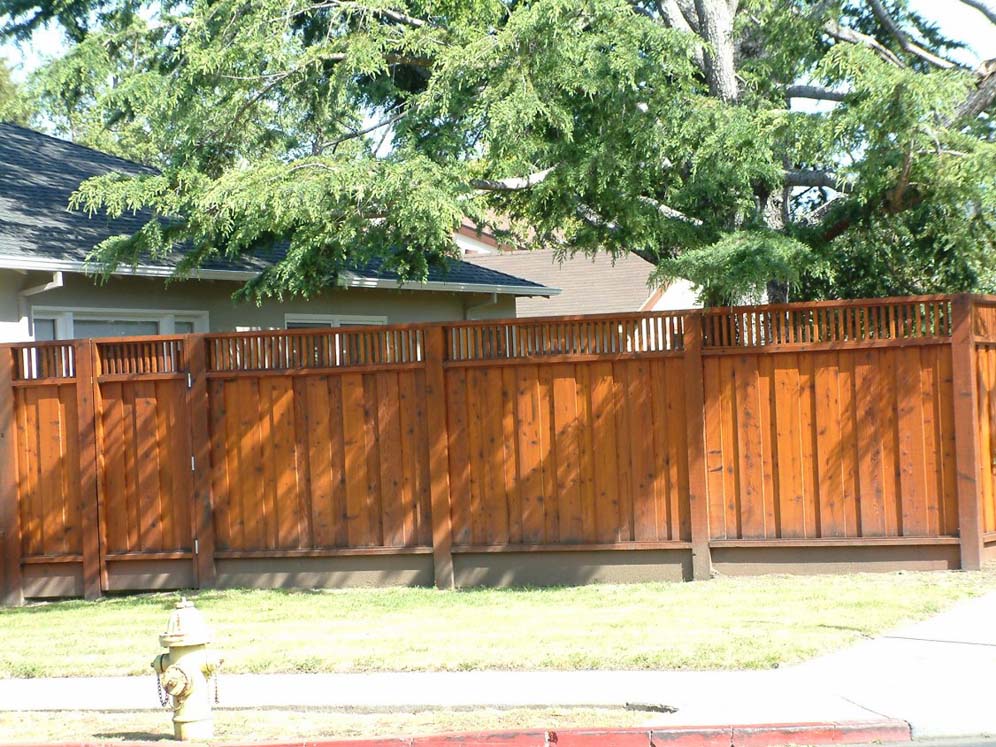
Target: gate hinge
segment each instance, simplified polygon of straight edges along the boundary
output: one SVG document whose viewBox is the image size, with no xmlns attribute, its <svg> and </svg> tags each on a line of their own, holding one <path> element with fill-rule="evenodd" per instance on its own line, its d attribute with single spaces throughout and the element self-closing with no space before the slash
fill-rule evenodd
<svg viewBox="0 0 996 747">
<path fill-rule="evenodd" d="M 194 472 L 196 471 L 196 467 L 195 464 L 196 464 L 194 456 L 191 456 L 190 464 L 191 466 L 191 471 Z"/>
<path fill-rule="evenodd" d="M 191 373 L 187 372 L 186 374 L 187 378 L 187 383 L 188 389 L 192 389 L 193 385 L 193 378 Z"/>
</svg>

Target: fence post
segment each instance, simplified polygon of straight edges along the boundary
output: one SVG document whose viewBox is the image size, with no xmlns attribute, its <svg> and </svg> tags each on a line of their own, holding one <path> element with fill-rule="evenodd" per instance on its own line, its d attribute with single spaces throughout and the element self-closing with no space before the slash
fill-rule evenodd
<svg viewBox="0 0 996 747">
<path fill-rule="evenodd" d="M 702 361 L 702 313 L 690 313 L 683 316 L 683 354 L 688 473 L 692 550 L 692 572 L 694 580 L 709 580 L 712 574 L 712 565 L 709 541 L 709 522 L 705 452 L 703 368 Z"/>
<path fill-rule="evenodd" d="M 444 330 L 443 326 L 428 326 L 424 328 L 425 342 L 424 346 L 426 369 L 426 404 L 428 437 L 434 576 L 436 587 L 442 589 L 454 588 L 454 573 L 452 555 L 452 530 L 449 473 L 446 399 L 443 363 L 445 351 Z"/>
<path fill-rule="evenodd" d="M 81 519 L 84 597 L 89 600 L 97 599 L 102 595 L 97 474 L 96 418 L 94 398 L 94 391 L 98 384 L 94 375 L 95 346 L 92 340 L 76 340 L 73 344 L 73 355 L 75 370 L 77 421 L 79 433 L 79 459 Z"/>
<path fill-rule="evenodd" d="M 198 588 L 212 588 L 215 584 L 215 532 L 211 488 L 209 434 L 209 405 L 206 373 L 207 369 L 206 337 L 202 335 L 192 335 L 184 338 L 183 345 L 184 367 L 189 375 L 187 397 L 188 420 L 191 438 L 192 473 L 192 530 L 194 542 L 194 566 Z"/>
<path fill-rule="evenodd" d="M 12 606 L 23 604 L 23 592 L 21 576 L 21 543 L 18 504 L 17 477 L 17 465 L 15 449 L 15 401 L 13 385 L 13 348 L 0 348 L 0 567 L 2 571 L 0 578 L 0 603 Z"/>
<path fill-rule="evenodd" d="M 951 344 L 957 487 L 961 567 L 966 570 L 977 570 L 981 568 L 983 555 L 982 506 L 979 484 L 979 471 L 977 370 L 974 337 L 974 306 L 972 296 L 960 293 L 952 299 L 952 340 Z"/>
</svg>

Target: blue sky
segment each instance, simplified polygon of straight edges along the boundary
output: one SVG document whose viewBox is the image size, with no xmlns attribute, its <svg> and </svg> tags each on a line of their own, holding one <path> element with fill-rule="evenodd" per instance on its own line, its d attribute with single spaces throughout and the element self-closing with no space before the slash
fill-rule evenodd
<svg viewBox="0 0 996 747">
<path fill-rule="evenodd" d="M 911 0 L 911 5 L 923 15 L 936 21 L 948 36 L 965 41 L 972 51 L 964 55 L 963 60 L 974 66 L 982 60 L 996 58 L 996 27 L 977 11 L 966 6 L 957 0 Z M 15 67 L 14 78 L 21 79 L 48 57 L 58 55 L 64 43 L 61 33 L 51 28 L 37 33 L 30 43 L 18 47 L 10 44 L 0 45 L 0 55 Z"/>
</svg>

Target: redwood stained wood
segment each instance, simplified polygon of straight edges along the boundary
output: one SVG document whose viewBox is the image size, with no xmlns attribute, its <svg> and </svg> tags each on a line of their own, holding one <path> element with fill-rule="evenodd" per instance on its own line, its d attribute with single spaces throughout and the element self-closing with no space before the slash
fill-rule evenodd
<svg viewBox="0 0 996 747">
<path fill-rule="evenodd" d="M 941 481 L 943 518 L 941 533 L 947 536 L 956 536 L 958 529 L 958 510 L 955 429 L 953 419 L 953 378 L 951 364 L 951 349 L 944 349 L 939 352 L 938 359 L 939 398 L 936 405 L 937 413 L 938 432 L 941 454 L 940 464 L 942 471 Z M 993 465 L 991 460 L 982 464 Z"/>
<path fill-rule="evenodd" d="M 378 400 L 378 421 L 380 440 L 380 500 L 382 509 L 383 533 L 383 544 L 387 546 L 402 546 L 406 544 L 404 533 L 404 500 L 402 495 L 403 475 L 398 381 L 395 373 L 377 373 L 376 377 Z"/>
<path fill-rule="evenodd" d="M 343 422 L 343 439 L 345 459 L 347 516 L 348 527 L 347 532 L 350 547 L 360 547 L 372 545 L 369 513 L 367 507 L 368 486 L 365 423 L 368 417 L 365 411 L 362 373 L 342 376 Z"/>
<path fill-rule="evenodd" d="M 818 483 L 821 533 L 822 537 L 844 537 L 847 533 L 844 509 L 843 470 L 843 457 L 840 430 L 839 389 L 837 358 L 834 353 L 822 353 L 816 355 L 814 376 L 816 402 L 815 415 L 817 434 Z"/>
<path fill-rule="evenodd" d="M 577 404 L 573 366 L 557 366 L 553 376 L 552 387 L 557 460 L 557 481 L 559 541 L 578 544 L 584 540 L 582 526 L 578 452 Z"/>
<path fill-rule="evenodd" d="M 516 410 L 518 426 L 517 436 L 518 472 L 518 484 L 520 489 L 522 542 L 527 543 L 541 543 L 545 537 L 544 493 L 543 478 L 543 442 L 541 434 L 541 417 L 539 400 L 537 368 L 533 367 L 516 369 L 517 401 Z M 468 544 L 459 540 L 458 544 Z"/>
<path fill-rule="evenodd" d="M 978 433 L 977 368 L 973 335 L 973 303 L 970 296 L 962 295 L 952 299 L 952 333 L 951 344 L 953 379 L 957 482 L 961 563 L 963 569 L 981 569 L 983 549 L 983 517 L 978 485 L 979 454 Z"/>
<path fill-rule="evenodd" d="M 740 537 L 746 539 L 759 539 L 765 537 L 765 500 L 762 467 L 762 435 L 757 363 L 756 357 L 745 355 L 734 359 L 735 383 L 735 405 L 737 412 L 737 449 L 738 457 L 736 468 L 740 477 Z"/>
<path fill-rule="evenodd" d="M 366 474 L 367 480 L 365 500 L 365 511 L 368 516 L 368 524 L 369 530 L 366 545 L 379 545 L 384 542 L 383 509 L 383 497 L 380 475 L 380 452 L 381 444 L 380 431 L 381 425 L 379 421 L 380 411 L 376 375 L 367 374 L 363 376 L 363 391 L 364 395 L 363 424 L 367 470 Z M 365 357 L 374 355 L 369 335 L 362 335 L 365 342 Z"/>
<path fill-rule="evenodd" d="M 924 428 L 920 383 L 920 364 L 918 350 L 912 349 L 901 352 L 896 371 L 897 380 L 899 450 L 903 535 L 908 536 L 923 536 L 927 534 L 927 485 L 925 473 L 925 450 L 923 434 Z"/>
<path fill-rule="evenodd" d="M 780 538 L 801 538 L 806 536 L 804 497 L 804 468 L 801 454 L 803 433 L 801 425 L 801 402 L 803 394 L 800 390 L 800 381 L 797 356 L 775 360 L 773 372 L 774 422 L 774 438 L 778 452 L 778 479 L 775 499 L 778 507 L 778 520 L 776 536 Z"/>
<path fill-rule="evenodd" d="M 948 338 L 947 298 L 689 313 L 684 317 L 641 315 L 593 319 L 430 325 L 403 336 L 396 327 L 349 334 L 345 351 L 361 368 L 335 367 L 330 336 L 318 332 L 209 337 L 214 369 L 195 374 L 184 351 L 200 337 L 177 339 L 100 342 L 93 428 L 101 553 L 192 553 L 191 541 L 216 538 L 222 552 L 324 552 L 333 548 L 387 551 L 433 545 L 438 582 L 452 584 L 451 548 L 455 537 L 459 547 L 583 547 L 688 541 L 695 547 L 696 578 L 708 573 L 698 556 L 705 538 L 734 542 L 960 537 L 966 567 L 972 564 L 971 500 L 978 506 L 977 531 L 996 530 L 996 488 L 991 458 L 996 444 L 996 355 L 972 338 L 971 298 L 954 300 L 956 338 Z M 88 391 L 72 378 L 30 379 L 64 374 L 66 346 L 39 346 L 35 366 L 30 348 L 9 344 L 11 376 L 17 524 L 26 557 L 82 557 L 86 437 L 79 397 Z M 201 505 L 217 525 L 204 534 Z M 660 339 L 664 332 L 684 335 L 681 345 Z M 964 360 L 974 362 L 965 389 Z M 964 417 L 972 423 L 971 441 L 964 431 Z"/>
<path fill-rule="evenodd" d="M 425 443 L 418 425 L 419 421 L 418 400 L 416 389 L 415 375 L 406 372 L 398 375 L 399 412 L 401 441 L 400 441 L 402 477 L 400 499 L 403 524 L 402 546 L 414 546 L 421 544 L 419 534 L 421 520 L 419 508 L 419 476 L 418 465 L 423 456 Z"/>
<path fill-rule="evenodd" d="M 658 539 L 658 525 L 660 518 L 657 514 L 657 504 L 655 499 L 656 469 L 654 453 L 652 401 L 646 364 L 642 362 L 625 363 L 627 371 L 627 392 L 626 399 L 629 410 L 629 439 L 631 451 L 633 508 L 634 526 L 633 540 L 638 541 L 653 541 Z"/>
<path fill-rule="evenodd" d="M 21 523 L 19 513 L 18 485 L 21 466 L 17 456 L 18 445 L 17 438 L 21 432 L 17 426 L 18 397 L 13 386 L 14 366 L 13 350 L 0 349 L 0 538 L 0 603 L 11 606 L 23 604 L 21 569 L 22 548 L 21 543 Z"/>
<path fill-rule="evenodd" d="M 567 454 L 558 454 L 553 404 L 553 366 L 542 366 L 540 370 L 538 386 L 541 437 L 543 441 L 542 452 L 544 456 L 543 465 L 544 522 L 546 542 L 551 544 L 559 542 L 560 535 L 559 522 L 559 501 L 557 489 L 558 469 L 559 460 L 568 458 Z"/>
<path fill-rule="evenodd" d="M 602 363 L 593 365 L 590 374 L 592 422 L 591 427 L 595 448 L 594 478 L 595 482 L 595 541 L 600 543 L 621 541 L 620 532 L 620 494 L 615 467 L 616 450 L 614 385 L 612 363 Z M 535 541 L 537 537 L 528 537 L 526 541 Z"/>
<path fill-rule="evenodd" d="M 519 458 L 516 432 L 517 389 L 515 371 L 509 368 L 501 368 L 502 419 L 502 439 L 504 478 L 504 491 L 506 496 L 508 528 L 508 543 L 513 544 L 521 544 L 523 531 L 522 500 L 518 482 L 518 462 Z"/>
<path fill-rule="evenodd" d="M 505 482 L 505 460 L 503 422 L 504 415 L 502 373 L 500 368 L 487 368 L 480 383 L 483 388 L 480 393 L 485 407 L 481 410 L 482 426 L 483 464 L 486 476 L 482 498 L 483 512 L 483 536 L 488 544 L 506 544 L 509 540 L 509 507 Z"/>
<path fill-rule="evenodd" d="M 473 536 L 470 511 L 471 499 L 471 472 L 467 393 L 467 381 L 470 371 L 466 369 L 450 369 L 445 374 L 445 395 L 447 420 L 446 429 L 448 452 L 448 471 L 453 539 L 455 544 L 468 545 L 473 543 Z"/>
<path fill-rule="evenodd" d="M 619 504 L 619 541 L 631 541 L 635 540 L 634 529 L 634 482 L 631 470 L 632 448 L 630 417 L 630 404 L 628 400 L 628 369 L 624 363 L 613 364 L 614 379 L 613 396 L 615 415 L 616 451 L 616 472 L 618 476 Z"/>
<path fill-rule="evenodd" d="M 729 534 L 727 527 L 725 464 L 723 446 L 723 413 L 720 374 L 720 360 L 715 358 L 702 359 L 703 371 L 705 455 L 706 484 L 708 496 L 710 539 L 736 538 L 736 533 Z"/>
<path fill-rule="evenodd" d="M 860 513 L 861 537 L 881 537 L 887 535 L 885 504 L 883 452 L 882 409 L 892 405 L 883 402 L 880 371 L 876 364 L 877 355 L 870 350 L 858 354 L 855 364 L 855 405 L 857 421 L 858 475 L 858 498 Z"/>
<path fill-rule="evenodd" d="M 854 537 L 861 536 L 859 517 L 857 485 L 858 475 L 854 397 L 854 355 L 852 351 L 837 352 L 838 368 L 838 397 L 840 420 L 841 488 L 845 535 Z"/>
</svg>

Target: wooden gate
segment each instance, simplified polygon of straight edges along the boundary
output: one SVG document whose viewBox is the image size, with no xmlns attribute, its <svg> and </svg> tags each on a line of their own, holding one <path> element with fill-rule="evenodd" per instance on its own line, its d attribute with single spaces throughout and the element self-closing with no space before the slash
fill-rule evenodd
<svg viewBox="0 0 996 747">
<path fill-rule="evenodd" d="M 195 534 L 191 512 L 194 505 L 193 444 L 187 399 L 189 375 L 184 369 L 183 338 L 161 338 L 149 341 L 100 342 L 95 345 L 95 385 L 94 408 L 96 425 L 101 587 L 103 591 L 192 587 L 197 585 Z"/>
</svg>

